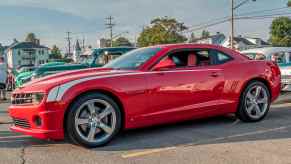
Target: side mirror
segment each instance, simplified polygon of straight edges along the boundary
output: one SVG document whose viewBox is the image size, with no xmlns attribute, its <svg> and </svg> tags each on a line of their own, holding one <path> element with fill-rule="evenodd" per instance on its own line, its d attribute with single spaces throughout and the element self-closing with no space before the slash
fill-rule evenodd
<svg viewBox="0 0 291 164">
<path fill-rule="evenodd" d="M 167 69 L 175 68 L 176 66 L 174 62 L 170 59 L 166 58 L 168 59 L 165 59 L 161 61 L 156 65 L 154 66 L 153 70 L 156 71 L 169 70 Z"/>
</svg>

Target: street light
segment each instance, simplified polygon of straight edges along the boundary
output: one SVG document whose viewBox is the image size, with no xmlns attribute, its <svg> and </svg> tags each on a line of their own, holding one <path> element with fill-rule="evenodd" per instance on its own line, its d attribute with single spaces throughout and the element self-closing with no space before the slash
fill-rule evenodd
<svg viewBox="0 0 291 164">
<path fill-rule="evenodd" d="M 231 44 L 231 48 L 234 49 L 234 11 L 243 5 L 249 2 L 250 1 L 256 2 L 255 1 L 257 0 L 245 0 L 240 3 L 236 5 L 235 6 L 234 0 L 231 0 L 231 5 L 232 3 L 231 8 L 231 38 L 230 40 Z"/>
</svg>

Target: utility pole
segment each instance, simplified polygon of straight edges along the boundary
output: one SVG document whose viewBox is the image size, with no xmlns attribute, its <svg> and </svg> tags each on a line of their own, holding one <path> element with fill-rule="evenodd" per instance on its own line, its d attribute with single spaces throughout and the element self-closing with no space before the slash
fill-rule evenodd
<svg viewBox="0 0 291 164">
<path fill-rule="evenodd" d="M 84 51 L 85 49 L 85 36 L 83 36 L 82 43 L 82 47 Z"/>
<path fill-rule="evenodd" d="M 69 32 L 66 32 L 67 35 L 66 40 L 67 38 L 68 48 L 68 55 L 72 54 L 71 53 L 71 38 L 72 40 L 71 36 L 71 32 L 67 31 Z"/>
<path fill-rule="evenodd" d="M 112 48 L 113 44 L 113 27 L 116 25 L 113 23 L 113 19 L 115 19 L 111 16 L 110 16 L 106 18 L 107 22 L 105 25 L 106 25 L 106 28 L 110 30 L 110 45 Z"/>
<path fill-rule="evenodd" d="M 236 9 L 237 9 L 243 5 L 251 1 L 255 2 L 258 0 L 244 0 L 238 4 L 236 6 L 235 4 L 235 0 L 231 0 L 231 21 L 230 19 L 231 23 L 231 36 L 230 40 L 231 46 L 232 49 L 236 48 L 234 46 L 234 34 L 235 36 L 234 32 L 235 33 L 234 29 L 235 31 L 234 27 L 235 29 L 234 24 L 234 18 L 235 20 L 234 16 L 235 17 L 234 13 Z"/>
<path fill-rule="evenodd" d="M 234 0 L 231 0 L 231 38 L 230 36 L 231 49 L 234 49 L 234 9 L 235 11 L 234 7 L 235 9 L 234 4 Z"/>
</svg>

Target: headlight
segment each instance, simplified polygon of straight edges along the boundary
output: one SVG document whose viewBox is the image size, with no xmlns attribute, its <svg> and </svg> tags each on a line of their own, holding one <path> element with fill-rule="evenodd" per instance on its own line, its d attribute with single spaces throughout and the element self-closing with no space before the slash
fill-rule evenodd
<svg viewBox="0 0 291 164">
<path fill-rule="evenodd" d="M 40 104 L 44 97 L 44 93 L 20 93 L 18 94 L 13 94 L 11 98 L 12 104 L 16 105 L 29 104 L 33 104 L 35 105 Z"/>
<path fill-rule="evenodd" d="M 43 99 L 44 98 L 44 94 L 42 93 L 33 93 L 32 96 L 32 102 L 33 104 L 37 104 L 41 103 L 41 102 Z"/>
</svg>

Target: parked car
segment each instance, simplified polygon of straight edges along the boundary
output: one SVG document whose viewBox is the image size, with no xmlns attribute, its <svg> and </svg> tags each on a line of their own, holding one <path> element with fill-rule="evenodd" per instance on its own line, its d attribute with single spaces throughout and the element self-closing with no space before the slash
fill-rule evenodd
<svg viewBox="0 0 291 164">
<path fill-rule="evenodd" d="M 12 95 L 12 104 L 9 108 L 9 113 L 15 124 L 10 128 L 16 132 L 20 132 L 41 139 L 62 139 L 66 136 L 73 142 L 88 147 L 95 147 L 105 145 L 114 138 L 120 130 L 137 128 L 198 118 L 235 113 L 240 120 L 247 122 L 254 122 L 262 120 L 267 114 L 271 103 L 279 96 L 281 87 L 280 70 L 274 62 L 251 60 L 238 52 L 222 47 L 213 45 L 179 44 L 163 45 L 137 49 L 129 52 L 105 65 L 101 68 L 79 70 L 66 72 L 34 80 L 28 83 L 22 88 L 17 89 Z"/>
<path fill-rule="evenodd" d="M 25 72 L 29 72 L 35 70 L 36 67 L 33 65 L 23 65 L 21 66 L 16 69 L 17 75 L 22 73 Z"/>
<path fill-rule="evenodd" d="M 22 86 L 25 83 L 31 80 L 34 70 L 35 71 L 39 69 L 41 69 L 45 67 L 50 67 L 58 65 L 63 65 L 66 63 L 64 62 L 48 62 L 50 63 L 43 64 L 37 68 L 35 66 L 33 70 L 22 72 L 17 74 L 16 78 L 15 79 L 15 86 L 18 87 Z"/>
<path fill-rule="evenodd" d="M 54 74 L 61 72 L 89 68 L 96 67 L 100 67 L 112 60 L 129 51 L 134 49 L 136 48 L 130 47 L 119 47 L 111 48 L 113 47 L 109 48 L 103 48 L 95 49 L 92 53 L 91 58 L 86 58 L 82 60 L 78 63 L 69 64 L 62 62 L 53 62 L 50 64 L 45 64 L 45 65 L 38 68 L 34 71 L 21 76 L 17 82 L 17 87 L 21 86 L 25 83 L 31 81 L 31 79 L 35 79 L 49 75 Z"/>
<path fill-rule="evenodd" d="M 264 60 L 268 60 L 276 62 L 279 65 L 282 76 L 282 81 L 281 79 L 282 85 L 282 91 L 291 91 L 291 48 L 287 47 L 266 47 L 268 48 L 249 49 L 251 50 L 242 51 L 243 54 L 245 54 L 252 59 Z"/>
</svg>

